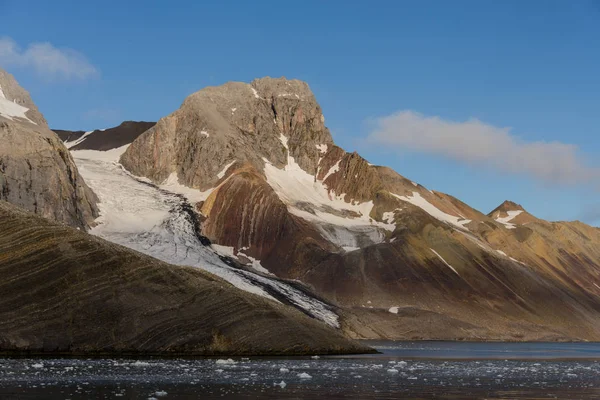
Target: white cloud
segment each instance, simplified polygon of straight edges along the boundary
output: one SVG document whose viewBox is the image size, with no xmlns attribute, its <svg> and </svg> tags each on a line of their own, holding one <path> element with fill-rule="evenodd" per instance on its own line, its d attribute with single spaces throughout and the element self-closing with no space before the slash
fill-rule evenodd
<svg viewBox="0 0 600 400">
<path fill-rule="evenodd" d="M 14 67 L 29 68 L 33 69 L 36 73 L 45 79 L 52 80 L 60 79 L 69 80 L 82 80 L 98 76 L 99 72 L 83 55 L 73 50 L 65 48 L 58 49 L 48 42 L 32 43 L 25 49 L 21 49 L 14 40 L 8 37 L 2 37 L 0 40 L 0 65 L 4 67 Z"/>
<path fill-rule="evenodd" d="M 484 123 L 476 119 L 470 119 L 464 122 L 449 121 L 436 117 L 428 117 L 412 111 L 402 111 L 391 115 L 377 119 L 373 130 L 368 137 L 368 141 L 384 145 L 388 148 L 400 151 L 407 150 L 436 154 L 467 164 L 491 167 L 502 171 L 519 174 L 525 174 L 548 183 L 569 184 L 579 184 L 591 182 L 600 182 L 600 168 L 588 166 L 578 152 L 578 146 L 556 142 L 526 142 L 511 133 L 511 128 L 501 128 Z"/>
</svg>

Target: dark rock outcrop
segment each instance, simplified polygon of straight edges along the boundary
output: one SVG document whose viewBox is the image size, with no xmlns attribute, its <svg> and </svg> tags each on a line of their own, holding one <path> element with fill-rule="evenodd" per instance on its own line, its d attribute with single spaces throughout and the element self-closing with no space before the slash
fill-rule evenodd
<svg viewBox="0 0 600 400">
<path fill-rule="evenodd" d="M 155 122 L 133 121 L 125 121 L 116 127 L 100 130 L 95 130 L 87 135 L 81 142 L 71 146 L 69 150 L 92 150 L 105 151 L 124 146 L 133 142 L 136 138 L 147 130 L 151 128 L 156 124 Z M 66 144 L 75 142 L 87 133 L 83 131 L 53 130 Z"/>
</svg>

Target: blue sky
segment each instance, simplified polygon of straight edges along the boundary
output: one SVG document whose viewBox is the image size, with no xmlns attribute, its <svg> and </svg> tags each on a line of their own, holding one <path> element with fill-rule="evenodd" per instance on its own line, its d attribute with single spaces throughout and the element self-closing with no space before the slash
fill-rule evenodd
<svg viewBox="0 0 600 400">
<path fill-rule="evenodd" d="M 432 189 L 451 194 L 486 213 L 507 198 L 516 201 L 538 217 L 553 220 L 580 220 L 600 226 L 600 162 L 597 157 L 600 147 L 600 2 L 595 0 L 559 1 L 314 1 L 292 2 L 270 1 L 169 2 L 163 1 L 38 1 L 0 0 L 1 36 L 12 45 L 9 56 L 0 46 L 0 63 L 27 88 L 53 128 L 88 130 L 116 125 L 123 120 L 155 120 L 177 109 L 187 95 L 206 86 L 233 80 L 247 82 L 262 76 L 297 78 L 308 81 L 324 111 L 326 122 L 338 144 L 349 151 L 357 151 L 372 163 L 391 166 L 401 174 Z M 45 49 L 59 57 L 51 67 L 34 57 Z"/>
</svg>

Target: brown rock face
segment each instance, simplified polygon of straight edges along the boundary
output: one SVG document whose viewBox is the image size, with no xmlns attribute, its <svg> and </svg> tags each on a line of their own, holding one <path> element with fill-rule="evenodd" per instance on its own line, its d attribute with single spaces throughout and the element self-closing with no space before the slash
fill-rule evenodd
<svg viewBox="0 0 600 400">
<path fill-rule="evenodd" d="M 175 173 L 182 184 L 203 190 L 214 190 L 200 207 L 203 233 L 213 241 L 260 260 L 263 267 L 281 277 L 302 280 L 324 298 L 341 306 L 343 330 L 354 337 L 409 339 L 600 340 L 600 230 L 578 223 L 551 223 L 537 219 L 515 203 L 506 202 L 487 216 L 448 194 L 431 191 L 385 167 L 372 165 L 355 153 L 348 153 L 333 144 L 318 105 L 304 82 L 266 78 L 247 84 L 233 82 L 217 88 L 206 88 L 188 97 L 180 108 L 137 139 L 120 160 L 132 173 L 160 182 Z M 413 329 L 406 329 L 406 320 L 413 321 Z"/>
<path fill-rule="evenodd" d="M 3 94 L 1 101 L 15 102 L 30 109 L 25 114 L 30 121 L 0 115 L 0 200 L 4 200 L 51 219 L 84 229 L 97 217 L 97 199 L 79 174 L 70 154 L 57 136 L 48 128 L 45 120 L 33 104 L 27 92 L 20 88 L 12 76 L 0 70 L 0 84 Z"/>
<path fill-rule="evenodd" d="M 47 122 L 32 100 L 28 92 L 19 85 L 12 75 L 0 68 L 0 89 L 3 93 L 3 97 L 7 100 L 22 106 L 28 109 L 26 113 L 27 118 L 39 126 L 42 127 L 48 128 Z"/>
<path fill-rule="evenodd" d="M 98 354 L 162 354 L 211 355 L 215 354 L 262 355 L 325 354 L 367 352 L 371 350 L 345 338 L 341 334 L 293 309 L 237 289 L 228 283 L 198 269 L 173 266 L 66 226 L 54 223 L 0 201 L 0 335 L 0 352 L 56 353 L 85 355 Z"/>
<path fill-rule="evenodd" d="M 319 232 L 303 220 L 290 214 L 286 206 L 258 172 L 251 165 L 246 165 L 233 173 L 219 188 L 212 193 L 200 209 L 201 214 L 208 216 L 202 227 L 203 234 L 210 238 L 218 238 L 218 243 L 239 250 L 252 257 L 262 260 L 270 260 L 271 272 L 285 276 L 303 271 L 305 267 L 302 262 L 302 257 L 307 254 L 322 253 L 334 251 L 335 247 L 323 241 Z"/>
<path fill-rule="evenodd" d="M 316 146 L 321 144 L 332 145 L 332 139 L 325 125 L 321 110 L 306 83 L 294 80 L 263 78 L 248 84 L 236 82 L 226 84 L 220 87 L 210 87 L 193 94 L 186 99 L 180 109 L 159 121 L 155 127 L 146 132 L 130 146 L 120 161 L 133 174 L 146 176 L 157 182 L 163 181 L 172 173 L 176 173 L 181 184 L 204 190 L 214 187 L 218 181 L 218 173 L 233 160 L 250 164 L 258 171 L 263 171 L 264 157 L 278 167 L 286 165 L 288 153 L 280 138 L 283 133 L 288 139 L 289 152 L 306 171 L 316 172 L 320 154 Z"/>
</svg>

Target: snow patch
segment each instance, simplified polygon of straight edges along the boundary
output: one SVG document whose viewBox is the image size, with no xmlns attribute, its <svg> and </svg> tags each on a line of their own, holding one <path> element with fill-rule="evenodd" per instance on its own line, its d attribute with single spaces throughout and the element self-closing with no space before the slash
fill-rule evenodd
<svg viewBox="0 0 600 400">
<path fill-rule="evenodd" d="M 388 311 L 391 313 L 396 314 L 398 314 L 399 308 L 400 307 L 395 306 L 394 307 L 390 307 Z"/>
<path fill-rule="evenodd" d="M 71 153 L 74 158 L 107 162 L 112 163 L 117 163 L 122 155 L 126 151 L 130 144 L 126 144 L 126 145 L 113 149 L 105 151 L 91 150 L 72 150 Z"/>
<path fill-rule="evenodd" d="M 85 132 L 80 138 L 70 142 L 64 142 L 64 145 L 69 149 L 81 143 L 86 140 L 87 137 L 95 131 L 87 131 L 89 132 Z"/>
<path fill-rule="evenodd" d="M 246 258 L 250 261 L 250 264 L 247 264 L 259 272 L 260 272 L 267 275 L 275 276 L 275 275 L 269 272 L 266 268 L 262 266 L 260 260 L 254 258 L 240 251 L 238 251 L 237 256 L 239 260 L 239 256 L 242 256 Z"/>
<path fill-rule="evenodd" d="M 330 169 L 323 178 L 322 181 L 324 182 L 327 178 L 340 170 L 340 164 L 341 160 L 338 160 Z"/>
<path fill-rule="evenodd" d="M 319 145 L 315 145 L 315 146 L 319 151 L 321 153 L 326 153 L 328 149 L 328 145 L 326 144 L 321 144 Z"/>
<path fill-rule="evenodd" d="M 383 221 L 390 225 L 393 225 L 395 230 L 395 222 L 394 224 L 395 217 L 395 213 L 396 211 L 400 211 L 403 209 L 397 208 L 395 210 L 383 213 L 382 216 Z"/>
<path fill-rule="evenodd" d="M 4 117 L 10 120 L 14 120 L 14 118 L 18 118 L 23 119 L 35 125 L 37 125 L 34 121 L 30 120 L 25 114 L 29 109 L 7 99 L 2 91 L 2 96 L 0 96 L 0 116 Z"/>
<path fill-rule="evenodd" d="M 407 196 L 402 196 L 392 193 L 391 194 L 399 199 L 410 203 L 422 209 L 435 218 L 441 221 L 456 227 L 462 230 L 469 230 L 465 225 L 471 222 L 471 220 L 464 219 L 446 213 L 440 210 L 432 204 L 430 203 L 417 192 L 413 192 L 413 195 L 409 197 Z"/>
<path fill-rule="evenodd" d="M 451 269 L 458 275 L 460 276 L 460 275 L 456 270 L 456 269 L 449 264 L 441 255 L 437 253 L 434 249 L 430 248 L 431 251 L 447 266 Z"/>
<path fill-rule="evenodd" d="M 276 96 L 278 97 L 295 97 L 297 99 L 301 99 L 301 98 L 298 94 L 292 93 L 281 93 Z"/>
<path fill-rule="evenodd" d="M 218 178 L 221 179 L 224 177 L 227 171 L 236 161 L 237 160 L 233 160 L 233 161 L 225 166 L 217 175 Z"/>
<path fill-rule="evenodd" d="M 350 252 L 355 251 L 360 249 L 360 247 L 343 246 L 342 245 L 342 249 L 347 252 Z"/>
<path fill-rule="evenodd" d="M 225 246 L 212 243 L 211 246 L 216 252 L 224 256 L 235 258 L 237 258 L 235 254 L 234 248 L 230 246 Z"/>
<path fill-rule="evenodd" d="M 260 99 L 260 97 L 256 89 L 251 87 L 251 89 L 255 98 L 258 99 Z"/>
<path fill-rule="evenodd" d="M 203 130 L 199 133 L 202 135 L 206 137 L 209 137 L 210 135 L 207 131 Z"/>
<path fill-rule="evenodd" d="M 363 247 L 362 244 L 366 245 L 382 242 L 385 238 L 382 230 L 394 231 L 395 225 L 376 221 L 369 217 L 374 205 L 372 201 L 361 203 L 353 201 L 346 202 L 344 193 L 338 195 L 327 187 L 323 182 L 327 177 L 339 170 L 339 160 L 325 176 L 323 180 L 319 180 L 302 169 L 289 154 L 288 139 L 285 135 L 281 134 L 279 138 L 284 147 L 288 150 L 287 163 L 283 169 L 276 168 L 264 157 L 265 165 L 264 170 L 269 184 L 288 207 L 289 212 L 306 220 L 313 222 L 321 232 L 324 238 L 341 247 Z"/>
<path fill-rule="evenodd" d="M 185 186 L 179 183 L 178 176 L 176 172 L 172 172 L 169 176 L 159 187 L 162 189 L 175 193 L 180 194 L 187 198 L 190 203 L 196 203 L 201 201 L 205 201 L 214 190 L 216 188 L 212 188 L 205 190 L 207 191 L 202 191 Z"/>
<path fill-rule="evenodd" d="M 512 220 L 523 212 L 522 210 L 516 210 L 514 211 L 507 211 L 508 216 L 502 218 L 498 217 L 495 220 L 500 223 L 504 225 L 507 229 L 516 229 L 516 228 L 515 224 L 509 222 L 512 221 Z"/>
<path fill-rule="evenodd" d="M 274 275 L 261 265 L 260 261 L 242 252 L 249 249 L 246 247 L 241 248 L 236 254 L 234 247 L 215 244 L 214 243 L 210 245 L 216 252 L 222 255 L 227 257 L 234 258 L 241 262 L 239 258 L 241 255 L 250 261 L 248 265 L 258 271 L 264 274 L 274 276 Z"/>
<path fill-rule="evenodd" d="M 303 373 L 298 374 L 298 377 L 301 379 L 312 379 L 312 376 L 307 373 L 303 372 Z"/>
</svg>

